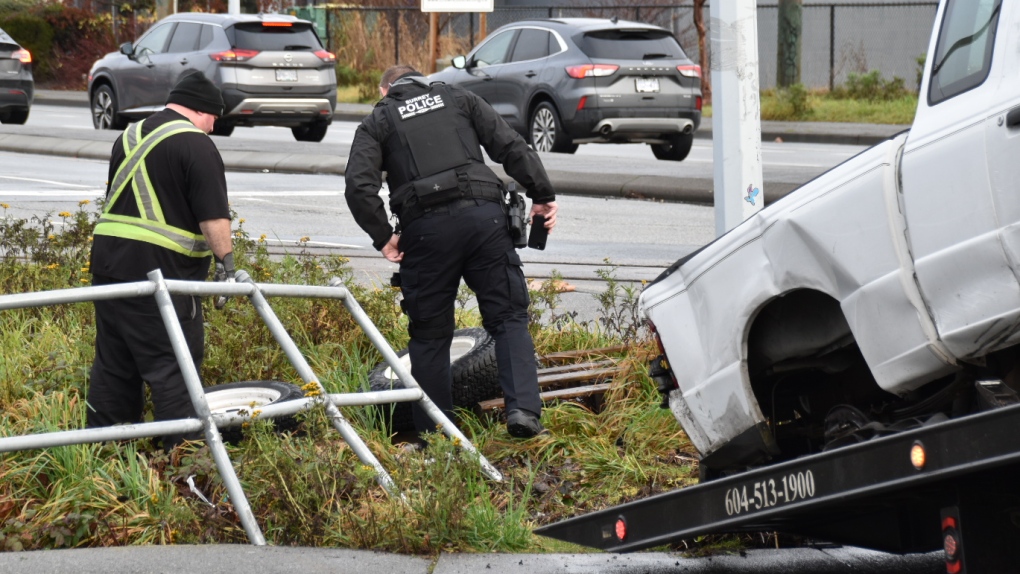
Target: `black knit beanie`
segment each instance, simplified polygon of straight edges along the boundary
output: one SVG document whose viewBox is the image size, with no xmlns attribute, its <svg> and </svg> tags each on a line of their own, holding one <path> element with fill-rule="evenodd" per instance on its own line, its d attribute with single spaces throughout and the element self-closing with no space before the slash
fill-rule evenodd
<svg viewBox="0 0 1020 574">
<path fill-rule="evenodd" d="M 220 89 L 216 86 L 200 72 L 195 72 L 181 78 L 171 91 L 166 102 L 168 104 L 174 103 L 196 111 L 212 114 L 220 117 L 224 110 L 224 103 Z"/>
</svg>

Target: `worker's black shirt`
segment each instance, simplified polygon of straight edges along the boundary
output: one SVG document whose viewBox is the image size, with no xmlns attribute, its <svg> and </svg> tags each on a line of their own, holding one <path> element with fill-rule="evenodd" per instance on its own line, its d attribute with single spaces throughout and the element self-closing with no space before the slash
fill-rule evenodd
<svg viewBox="0 0 1020 574">
<path fill-rule="evenodd" d="M 395 130 L 385 109 L 398 99 L 403 100 L 428 92 L 427 88 L 414 83 L 402 83 L 391 86 L 388 94 L 362 122 L 355 134 L 346 168 L 346 199 L 356 223 L 371 236 L 375 249 L 381 249 L 391 238 L 393 229 L 388 220 L 382 200 L 379 196 L 385 162 L 385 143 Z M 492 160 L 501 164 L 506 172 L 526 189 L 526 194 L 536 203 L 548 203 L 556 200 L 553 188 L 539 157 L 515 130 L 506 123 L 483 99 L 459 86 L 447 86 L 453 97 L 455 110 L 466 117 L 474 129 L 478 141 Z M 410 191 L 390 188 L 390 210 L 403 204 Z M 476 162 L 468 170 L 487 169 L 482 162 Z"/>
<path fill-rule="evenodd" d="M 189 132 L 172 136 L 156 145 L 145 159 L 145 165 L 167 224 L 201 234 L 199 222 L 230 217 L 223 161 L 213 141 L 206 134 Z M 146 280 L 147 273 L 157 268 L 161 269 L 163 276 L 168 279 L 205 280 L 209 273 L 211 257 L 199 258 L 186 256 L 147 242 L 96 234 L 91 253 L 91 271 L 102 283 L 110 280 L 127 282 Z M 188 119 L 175 111 L 166 108 L 143 121 L 143 137 L 167 122 Z M 129 184 L 109 211 L 114 214 L 139 216 L 135 196 Z M 112 149 L 108 178 L 107 198 L 110 194 L 109 186 L 125 156 L 122 139 L 118 137 Z"/>
</svg>

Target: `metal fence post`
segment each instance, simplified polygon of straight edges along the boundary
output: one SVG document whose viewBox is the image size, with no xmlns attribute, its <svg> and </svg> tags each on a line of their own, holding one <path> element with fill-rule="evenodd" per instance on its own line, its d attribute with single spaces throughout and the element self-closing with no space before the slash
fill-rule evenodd
<svg viewBox="0 0 1020 574">
<path fill-rule="evenodd" d="M 835 5 L 830 5 L 829 15 L 830 31 L 829 68 L 830 68 L 829 79 L 829 87 L 830 93 L 834 88 L 834 64 L 835 42 Z"/>
<path fill-rule="evenodd" d="M 155 296 L 190 396 L 198 418 L 202 421 L 206 440 L 235 510 L 250 540 L 253 545 L 265 545 L 266 541 L 259 527 L 224 446 L 219 430 L 212 418 L 198 372 L 193 360 L 175 311 L 167 286 L 160 270 L 156 269 L 146 275 L 156 286 Z"/>
</svg>

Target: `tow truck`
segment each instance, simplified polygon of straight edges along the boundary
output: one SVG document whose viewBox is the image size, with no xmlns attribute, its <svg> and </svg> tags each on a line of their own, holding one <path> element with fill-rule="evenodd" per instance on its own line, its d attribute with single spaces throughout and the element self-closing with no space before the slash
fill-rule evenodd
<svg viewBox="0 0 1020 574">
<path fill-rule="evenodd" d="M 699 453 L 701 484 L 539 528 L 539 534 L 622 553 L 710 533 L 774 530 L 900 554 L 943 549 L 949 574 L 1020 572 L 1020 334 L 1020 19 L 1020 3 L 1000 0 L 940 0 L 912 128 L 853 157 L 762 210 L 711 243 L 673 264 L 643 291 L 638 303 L 662 351 L 648 369 L 670 409 Z"/>
</svg>

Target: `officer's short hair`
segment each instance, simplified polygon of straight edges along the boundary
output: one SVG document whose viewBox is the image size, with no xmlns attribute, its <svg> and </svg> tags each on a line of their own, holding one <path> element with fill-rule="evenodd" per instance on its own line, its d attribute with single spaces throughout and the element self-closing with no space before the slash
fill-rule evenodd
<svg viewBox="0 0 1020 574">
<path fill-rule="evenodd" d="M 392 66 L 383 72 L 380 83 L 380 87 L 387 89 L 390 87 L 391 83 L 401 76 L 410 73 L 421 74 L 414 67 L 401 64 L 399 65 Z"/>
</svg>

